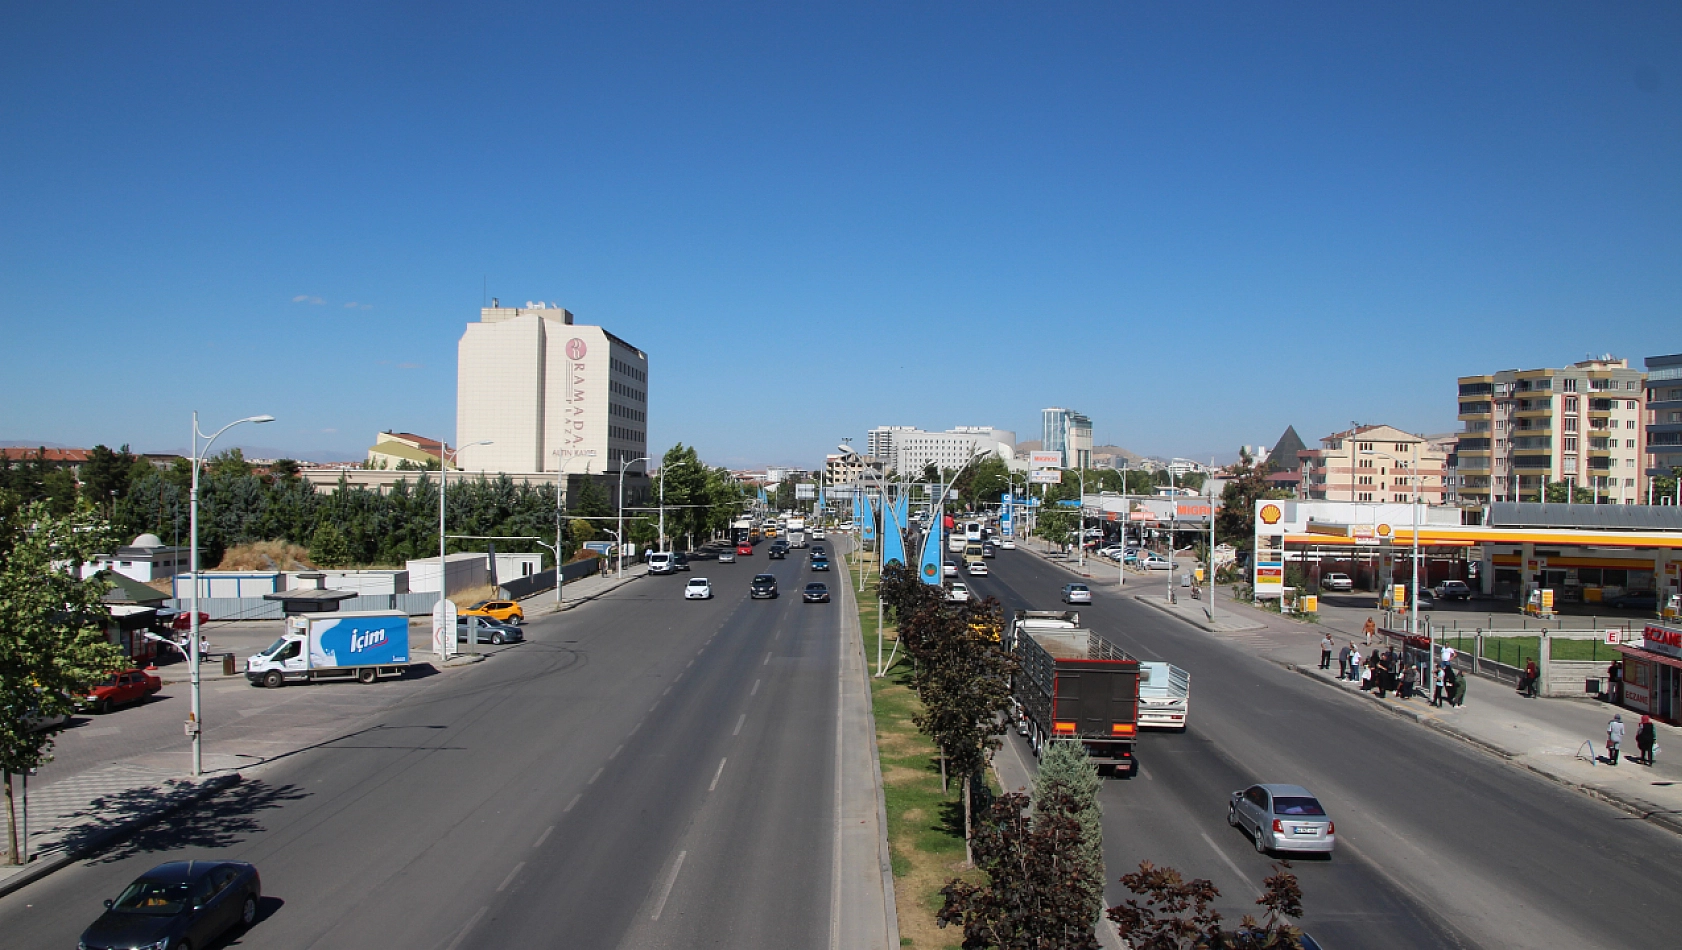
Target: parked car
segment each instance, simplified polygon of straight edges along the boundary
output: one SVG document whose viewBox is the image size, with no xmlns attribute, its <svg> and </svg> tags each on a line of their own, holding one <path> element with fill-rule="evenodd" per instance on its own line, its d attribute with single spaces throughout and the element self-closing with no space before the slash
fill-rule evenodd
<svg viewBox="0 0 1682 950">
<path fill-rule="evenodd" d="M 755 576 L 750 584 L 750 598 L 755 599 L 769 598 L 773 599 L 778 597 L 777 580 L 775 576 L 770 574 L 760 574 Z"/>
<path fill-rule="evenodd" d="M 1349 575 L 1339 572 L 1331 572 L 1323 575 L 1319 585 L 1324 589 L 1331 592 L 1352 592 L 1354 588 L 1353 580 Z"/>
<path fill-rule="evenodd" d="M 688 582 L 684 591 L 684 599 L 712 599 L 713 593 L 708 578 L 700 577 L 695 577 Z"/>
<path fill-rule="evenodd" d="M 950 602 L 966 602 L 970 600 L 970 592 L 965 584 L 955 582 L 948 586 L 946 594 L 946 600 Z"/>
<path fill-rule="evenodd" d="M 1470 587 L 1465 582 L 1458 580 L 1444 580 L 1432 592 L 1438 600 L 1454 600 L 1469 601 L 1472 594 Z"/>
<path fill-rule="evenodd" d="M 1318 800 L 1306 789 L 1298 785 L 1263 784 L 1232 792 L 1227 822 L 1250 833 L 1256 850 L 1264 854 L 1270 851 L 1299 851 L 1331 854 L 1335 847 L 1335 825 Z"/>
<path fill-rule="evenodd" d="M 138 667 L 110 674 L 105 682 L 96 686 L 76 702 L 79 707 L 101 714 L 108 713 L 117 707 L 141 702 L 162 689 L 161 678 Z"/>
<path fill-rule="evenodd" d="M 1146 570 L 1172 570 L 1172 561 L 1168 558 L 1154 552 L 1147 552 L 1137 557 L 1138 564 Z"/>
<path fill-rule="evenodd" d="M 517 626 L 481 616 L 476 643 L 499 645 L 507 643 L 516 643 L 524 641 L 523 631 Z M 458 615 L 456 637 L 457 643 L 466 642 L 468 635 L 468 620 Z"/>
<path fill-rule="evenodd" d="M 481 601 L 460 612 L 457 616 L 483 616 L 510 623 L 524 623 L 523 610 L 517 602 L 504 600 Z"/>
<path fill-rule="evenodd" d="M 1063 602 L 1071 604 L 1078 603 L 1091 604 L 1092 600 L 1090 590 L 1085 583 L 1068 583 L 1062 588 L 1061 595 Z"/>
<path fill-rule="evenodd" d="M 1603 602 L 1609 606 L 1624 609 L 1635 609 L 1653 612 L 1657 610 L 1658 603 L 1656 591 L 1630 591 L 1610 598 L 1606 598 Z"/>
<path fill-rule="evenodd" d="M 719 552 L 717 559 L 719 563 L 734 563 L 736 556 L 734 549 L 727 548 Z"/>
<path fill-rule="evenodd" d="M 753 552 L 753 547 L 751 543 L 745 541 L 736 545 L 735 550 L 735 554 L 742 556 L 751 556 Z"/>
<path fill-rule="evenodd" d="M 260 878 L 254 866 L 243 861 L 175 861 L 156 866 L 132 882 L 115 900 L 104 901 L 106 911 L 82 933 L 78 946 L 87 950 L 107 950 L 111 948 L 167 948 L 212 946 L 223 933 L 236 926 L 248 928 L 255 923 L 261 894 Z"/>
<path fill-rule="evenodd" d="M 806 585 L 803 591 L 803 603 L 830 603 L 830 595 L 827 587 L 824 583 L 814 582 Z"/>
<path fill-rule="evenodd" d="M 30 732 L 37 732 L 65 725 L 70 721 L 71 717 L 68 713 L 47 714 L 42 711 L 39 704 L 32 704 L 25 714 L 24 719 L 26 729 Z M 38 689 L 36 694 L 44 696 L 44 692 Z"/>
</svg>

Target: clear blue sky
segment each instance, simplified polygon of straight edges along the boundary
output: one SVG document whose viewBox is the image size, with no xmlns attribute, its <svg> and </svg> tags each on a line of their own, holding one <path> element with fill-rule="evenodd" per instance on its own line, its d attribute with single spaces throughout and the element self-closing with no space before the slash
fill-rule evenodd
<svg viewBox="0 0 1682 950">
<path fill-rule="evenodd" d="M 650 352 L 651 447 L 686 441 L 718 464 L 816 463 L 827 448 L 876 424 L 995 424 L 1036 439 L 1042 406 L 1074 406 L 1094 418 L 1096 438 L 1156 455 L 1223 456 L 1296 425 L 1308 442 L 1355 419 L 1435 432 L 1454 429 L 1456 374 L 1559 364 L 1607 351 L 1632 359 L 1682 350 L 1682 5 L 1654 3 L 1245 3 L 1058 2 L 675 4 L 8 4 L 0 42 L 0 321 L 8 358 L 0 380 L 0 439 L 184 450 L 191 408 L 213 423 L 265 411 L 281 420 L 236 440 L 256 448 L 357 457 L 381 428 L 454 437 L 455 344 L 483 297 L 555 301 Z"/>
</svg>

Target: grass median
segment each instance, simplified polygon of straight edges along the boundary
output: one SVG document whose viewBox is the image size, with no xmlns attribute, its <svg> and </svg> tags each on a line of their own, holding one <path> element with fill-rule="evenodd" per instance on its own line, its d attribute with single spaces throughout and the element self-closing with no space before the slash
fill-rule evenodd
<svg viewBox="0 0 1682 950">
<path fill-rule="evenodd" d="M 901 652 L 883 677 L 870 679 L 887 815 L 887 829 L 895 886 L 895 897 L 902 947 L 959 948 L 962 942 L 961 929 L 939 929 L 935 917 L 943 902 L 939 891 L 952 877 L 965 876 L 962 803 L 959 783 L 953 782 L 943 794 L 936 746 L 918 730 L 913 719 L 923 707 L 909 684 L 910 664 Z M 866 589 L 857 596 L 866 658 L 872 674 L 876 673 L 878 604 L 874 568 L 870 565 Z M 884 628 L 884 657 L 893 650 L 895 632 L 892 626 Z M 856 591 L 858 564 L 853 560 L 850 577 Z"/>
</svg>

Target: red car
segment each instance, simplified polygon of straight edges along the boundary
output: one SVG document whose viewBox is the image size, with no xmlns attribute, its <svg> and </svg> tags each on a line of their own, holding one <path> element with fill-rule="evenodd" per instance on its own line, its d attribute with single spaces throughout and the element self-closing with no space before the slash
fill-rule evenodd
<svg viewBox="0 0 1682 950">
<path fill-rule="evenodd" d="M 753 548 L 751 544 L 747 542 L 741 542 L 736 547 L 736 553 L 740 556 L 750 556 L 753 552 Z"/>
<path fill-rule="evenodd" d="M 161 679 L 154 674 L 140 668 L 133 668 L 111 674 L 104 683 L 94 687 L 77 705 L 101 714 L 107 713 L 119 706 L 140 702 L 162 689 Z"/>
</svg>

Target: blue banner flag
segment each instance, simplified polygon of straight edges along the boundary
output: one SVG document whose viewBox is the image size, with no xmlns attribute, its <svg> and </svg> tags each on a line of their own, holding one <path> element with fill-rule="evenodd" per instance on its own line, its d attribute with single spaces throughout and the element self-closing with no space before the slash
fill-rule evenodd
<svg viewBox="0 0 1682 950">
<path fill-rule="evenodd" d="M 942 569 L 943 571 L 942 509 L 937 506 L 931 519 L 928 532 L 925 536 L 920 562 L 919 572 L 922 582 L 940 586 L 943 582 Z"/>
<path fill-rule="evenodd" d="M 861 502 L 862 521 L 859 521 L 862 541 L 873 541 L 875 537 L 875 515 L 873 505 L 868 495 L 862 495 Z"/>
<path fill-rule="evenodd" d="M 758 488 L 757 500 L 760 506 L 766 506 L 768 502 L 766 493 L 763 487 Z"/>
<path fill-rule="evenodd" d="M 905 554 L 903 534 L 904 528 L 904 498 L 889 502 L 884 502 L 883 548 L 882 563 L 884 568 L 891 564 L 905 565 Z"/>
<path fill-rule="evenodd" d="M 1012 494 L 1007 492 L 1003 494 L 1001 501 L 1000 526 L 1001 537 L 1008 538 L 1014 538 L 1014 507 Z"/>
</svg>

